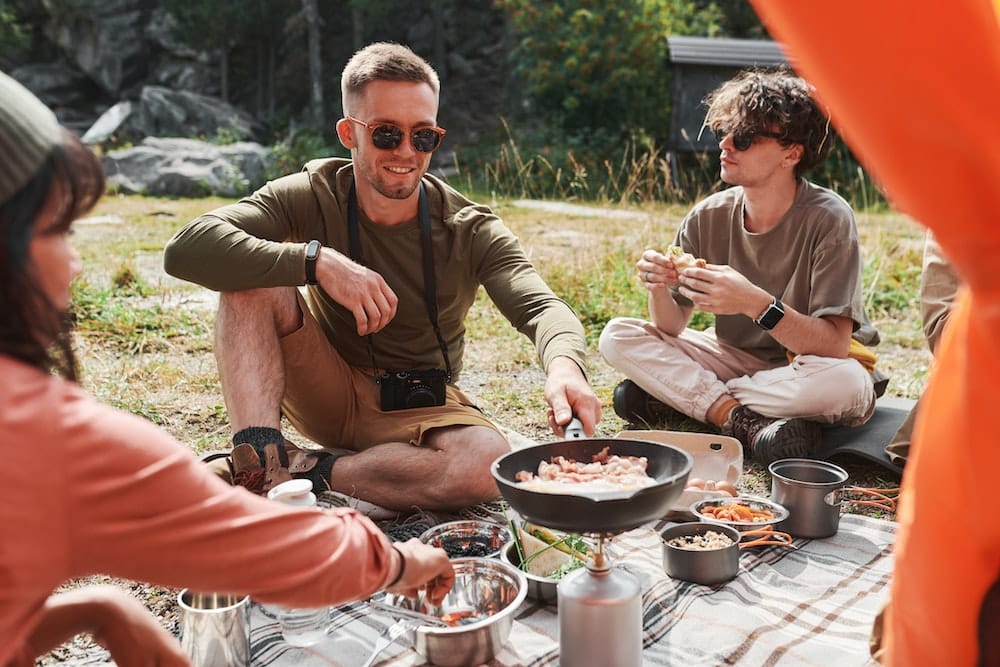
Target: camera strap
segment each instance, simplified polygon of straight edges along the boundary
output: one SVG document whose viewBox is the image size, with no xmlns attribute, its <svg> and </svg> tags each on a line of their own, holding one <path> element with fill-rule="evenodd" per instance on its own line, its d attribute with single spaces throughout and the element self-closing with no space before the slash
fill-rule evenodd
<svg viewBox="0 0 1000 667">
<path fill-rule="evenodd" d="M 434 264 L 432 230 L 429 209 L 429 203 L 422 181 L 419 185 L 418 212 L 419 227 L 421 239 L 425 305 L 443 356 L 447 375 L 446 382 L 451 384 L 452 372 L 447 345 L 442 336 L 438 321 L 438 306 L 436 300 L 436 277 Z M 348 199 L 348 217 L 349 249 L 352 260 L 364 265 L 357 214 L 357 201 L 355 187 L 352 182 Z M 373 337 L 370 333 L 367 337 L 367 345 L 373 368 L 377 379 L 379 375 L 374 353 Z"/>
</svg>

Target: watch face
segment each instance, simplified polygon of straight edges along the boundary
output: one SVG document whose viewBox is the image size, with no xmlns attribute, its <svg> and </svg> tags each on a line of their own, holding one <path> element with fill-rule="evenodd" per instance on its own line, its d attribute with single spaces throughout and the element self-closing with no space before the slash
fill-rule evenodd
<svg viewBox="0 0 1000 667">
<path fill-rule="evenodd" d="M 320 243 L 314 240 L 309 242 L 306 249 L 306 259 L 311 260 L 315 260 L 318 256 L 320 248 Z"/>
<path fill-rule="evenodd" d="M 767 330 L 771 329 L 780 321 L 784 314 L 783 308 L 778 304 L 772 303 L 758 321 L 759 326 Z"/>
</svg>

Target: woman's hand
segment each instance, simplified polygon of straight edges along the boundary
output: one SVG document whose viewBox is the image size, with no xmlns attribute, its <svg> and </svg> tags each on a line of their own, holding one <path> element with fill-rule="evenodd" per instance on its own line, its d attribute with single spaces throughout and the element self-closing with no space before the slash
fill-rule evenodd
<svg viewBox="0 0 1000 667">
<path fill-rule="evenodd" d="M 42 618 L 29 637 L 28 642 L 36 656 L 41 655 L 79 634 L 90 633 L 101 646 L 107 648 L 115 664 L 144 667 L 190 667 L 191 663 L 178 642 L 140 602 L 121 589 L 108 585 L 86 587 L 50 596 L 45 605 Z"/>
<path fill-rule="evenodd" d="M 412 538 L 406 542 L 398 543 L 394 545 L 403 557 L 401 576 L 393 585 L 387 588 L 388 592 L 416 598 L 422 588 L 425 592 L 425 598 L 431 605 L 439 605 L 453 586 L 455 579 L 455 573 L 447 554 L 443 549 L 426 545 L 416 538 Z"/>
</svg>

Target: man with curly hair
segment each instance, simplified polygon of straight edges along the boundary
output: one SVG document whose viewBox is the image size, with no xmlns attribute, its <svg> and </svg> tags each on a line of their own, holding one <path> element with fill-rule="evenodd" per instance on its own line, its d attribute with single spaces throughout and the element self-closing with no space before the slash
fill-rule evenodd
<svg viewBox="0 0 1000 667">
<path fill-rule="evenodd" d="M 607 361 L 630 378 L 615 388 L 615 412 L 630 421 L 653 422 L 675 410 L 741 440 L 746 456 L 762 464 L 789 456 L 809 456 L 820 446 L 822 425 L 861 425 L 870 418 L 875 408 L 874 357 L 865 347 L 879 341 L 863 310 L 860 247 L 854 215 L 848 203 L 832 191 L 805 180 L 804 174 L 824 161 L 834 139 L 828 118 L 815 102 L 809 84 L 785 70 L 745 70 L 708 95 L 705 125 L 719 140 L 722 181 L 732 186 L 699 202 L 681 222 L 670 249 L 646 249 L 636 264 L 638 277 L 648 292 L 649 321 L 626 317 L 612 319 L 601 334 L 600 349 Z M 700 332 L 687 327 L 695 308 L 715 316 L 714 327 Z M 683 269 L 673 259 L 683 252 L 705 261 Z"/>
</svg>

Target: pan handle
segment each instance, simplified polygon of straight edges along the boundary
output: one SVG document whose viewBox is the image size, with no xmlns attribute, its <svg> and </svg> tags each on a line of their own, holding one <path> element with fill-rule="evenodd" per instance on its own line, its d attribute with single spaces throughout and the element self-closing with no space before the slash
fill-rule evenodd
<svg viewBox="0 0 1000 667">
<path fill-rule="evenodd" d="M 580 439 L 584 438 L 584 433 L 582 423 L 579 418 L 574 415 L 570 422 L 569 422 L 564 429 L 564 437 L 567 439 Z"/>
</svg>

